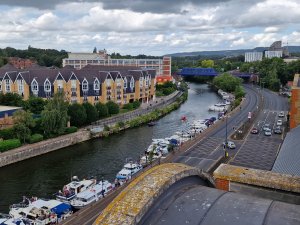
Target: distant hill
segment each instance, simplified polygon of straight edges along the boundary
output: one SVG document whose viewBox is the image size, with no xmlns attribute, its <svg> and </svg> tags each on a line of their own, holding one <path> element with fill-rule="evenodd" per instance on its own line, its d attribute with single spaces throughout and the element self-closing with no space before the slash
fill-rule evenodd
<svg viewBox="0 0 300 225">
<path fill-rule="evenodd" d="M 261 52 L 268 49 L 268 47 L 257 47 L 253 49 L 248 49 L 230 50 L 211 51 L 205 51 L 191 52 L 187 52 L 168 54 L 167 56 L 177 57 L 196 56 L 200 56 L 198 55 L 205 56 L 221 56 L 225 57 L 234 56 L 244 55 L 246 51 L 247 52 L 251 52 L 256 51 Z M 288 46 L 288 49 L 290 53 L 300 53 L 300 46 Z"/>
</svg>

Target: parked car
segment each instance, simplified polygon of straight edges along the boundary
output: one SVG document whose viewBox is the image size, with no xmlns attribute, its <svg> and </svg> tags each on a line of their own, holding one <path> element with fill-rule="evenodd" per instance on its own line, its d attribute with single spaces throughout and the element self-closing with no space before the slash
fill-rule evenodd
<svg viewBox="0 0 300 225">
<path fill-rule="evenodd" d="M 279 121 L 278 119 L 276 125 L 279 126 L 281 126 L 283 123 L 281 119 Z"/>
<path fill-rule="evenodd" d="M 227 146 L 229 149 L 235 149 L 236 147 L 235 143 L 232 141 L 227 141 Z M 224 142 L 223 141 L 223 146 L 226 146 L 226 143 Z"/>
<path fill-rule="evenodd" d="M 280 126 L 276 127 L 274 130 L 274 134 L 282 134 L 282 130 Z"/>
<path fill-rule="evenodd" d="M 270 129 L 270 125 L 268 124 L 264 124 L 263 129 L 263 131 L 267 131 L 265 130 Z"/>
<path fill-rule="evenodd" d="M 265 134 L 264 132 L 265 136 L 271 136 L 272 134 L 272 130 L 270 128 L 266 128 L 265 130 Z"/>
<path fill-rule="evenodd" d="M 278 117 L 282 118 L 283 117 L 285 116 L 284 112 L 282 110 L 278 115 Z"/>
<path fill-rule="evenodd" d="M 255 127 L 253 127 L 251 131 L 252 134 L 258 134 L 259 132 L 259 130 Z"/>
</svg>

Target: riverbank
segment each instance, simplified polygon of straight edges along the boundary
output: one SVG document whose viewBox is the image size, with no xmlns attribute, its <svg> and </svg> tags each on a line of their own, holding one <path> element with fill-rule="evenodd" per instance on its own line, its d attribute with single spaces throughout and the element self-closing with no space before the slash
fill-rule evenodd
<svg viewBox="0 0 300 225">
<path fill-rule="evenodd" d="M 152 111 L 155 112 L 155 116 L 151 115 L 148 119 L 157 119 L 178 108 L 180 104 L 186 100 L 186 99 L 177 100 L 182 96 L 182 92 L 176 92 L 169 96 L 165 99 L 163 99 L 157 104 L 150 108 L 142 109 L 138 109 L 137 112 L 134 111 L 125 115 L 119 116 L 116 118 L 110 118 L 110 123 L 106 120 L 103 124 L 114 124 L 114 128 L 113 130 L 99 132 L 97 135 L 91 135 L 90 129 L 82 129 L 74 133 L 50 139 L 33 144 L 24 145 L 24 146 L 1 153 L 0 154 L 0 167 L 2 167 L 18 162 L 34 157 L 54 151 L 89 140 L 96 137 L 108 136 L 109 135 L 131 127 L 135 127 L 147 122 L 149 120 L 145 120 L 145 116 L 152 113 Z M 117 129 L 115 126 L 116 123 L 125 120 L 124 127 L 119 126 Z M 164 106 L 164 108 L 159 110 L 157 109 Z M 175 101 L 175 106 L 171 107 Z M 146 111 L 149 114 L 145 114 Z"/>
</svg>

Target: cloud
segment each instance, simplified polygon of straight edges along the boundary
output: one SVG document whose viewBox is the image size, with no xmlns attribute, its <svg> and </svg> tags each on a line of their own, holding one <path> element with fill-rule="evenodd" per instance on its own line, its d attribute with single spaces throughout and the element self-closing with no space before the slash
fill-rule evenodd
<svg viewBox="0 0 300 225">
<path fill-rule="evenodd" d="M 110 52 L 119 52 L 123 54 L 147 54 L 160 55 L 173 52 L 228 49 L 241 48 L 252 48 L 258 46 L 269 46 L 274 40 L 290 40 L 295 45 L 300 45 L 299 29 L 300 25 L 300 2 L 296 0 L 287 0 L 283 2 L 271 0 L 255 0 L 251 1 L 239 0 L 217 0 L 213 1 L 185 0 L 124 0 L 120 1 L 114 0 L 104 0 L 100 1 L 92 0 L 54 0 L 50 1 L 22 0 L 2 0 L 0 4 L 1 17 L 0 36 L 0 47 L 7 47 L 26 48 L 30 45 L 35 47 L 65 49 L 69 51 L 91 51 L 95 45 L 98 49 L 105 48 Z"/>
</svg>

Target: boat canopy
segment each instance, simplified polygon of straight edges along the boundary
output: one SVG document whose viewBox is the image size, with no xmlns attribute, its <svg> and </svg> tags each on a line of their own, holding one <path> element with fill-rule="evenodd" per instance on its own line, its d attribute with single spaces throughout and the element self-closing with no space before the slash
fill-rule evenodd
<svg viewBox="0 0 300 225">
<path fill-rule="evenodd" d="M 72 210 L 70 205 L 65 203 L 62 203 L 53 208 L 51 208 L 51 211 L 54 212 L 57 216 L 59 218 L 64 214 L 67 212 Z"/>
</svg>

